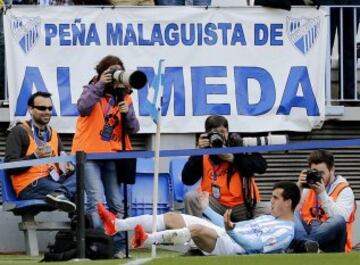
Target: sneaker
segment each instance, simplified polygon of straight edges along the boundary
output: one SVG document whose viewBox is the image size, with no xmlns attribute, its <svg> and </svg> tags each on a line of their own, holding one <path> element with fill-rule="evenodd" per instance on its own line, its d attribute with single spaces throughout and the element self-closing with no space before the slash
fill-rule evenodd
<svg viewBox="0 0 360 265">
<path fill-rule="evenodd" d="M 115 220 L 116 222 L 116 217 L 114 214 L 107 210 L 103 204 L 104 203 L 97 203 L 97 209 L 99 216 L 103 223 L 103 227 L 106 235 L 112 236 L 116 234 L 118 232 L 116 229 Z"/>
<path fill-rule="evenodd" d="M 140 225 L 139 224 L 135 226 L 134 230 L 134 234 L 132 240 L 132 246 L 133 248 L 137 248 L 141 247 L 144 243 L 146 239 L 148 239 L 149 236 L 148 235 L 144 230 L 144 228 Z"/>
<path fill-rule="evenodd" d="M 57 192 L 54 192 L 47 194 L 45 200 L 48 204 L 56 208 L 66 212 L 74 212 L 76 209 L 76 205 L 67 198 L 64 193 Z"/>
<path fill-rule="evenodd" d="M 310 240 L 307 240 L 304 244 L 304 248 L 306 253 L 318 253 L 319 251 L 319 246 L 318 242 Z"/>
<path fill-rule="evenodd" d="M 125 259 L 126 257 L 125 253 L 121 250 L 120 250 L 116 252 L 113 257 L 117 259 Z"/>
</svg>

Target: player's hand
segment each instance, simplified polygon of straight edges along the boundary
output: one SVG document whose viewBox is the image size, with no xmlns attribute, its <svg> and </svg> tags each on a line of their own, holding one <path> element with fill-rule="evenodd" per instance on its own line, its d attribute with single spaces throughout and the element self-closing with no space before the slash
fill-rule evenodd
<svg viewBox="0 0 360 265">
<path fill-rule="evenodd" d="M 225 212 L 224 217 L 223 215 L 224 219 L 224 224 L 225 230 L 233 230 L 235 226 L 235 225 L 231 220 L 231 215 L 232 209 L 227 209 Z"/>
<path fill-rule="evenodd" d="M 200 206 L 202 210 L 203 210 L 209 206 L 209 193 L 205 191 L 201 191 L 199 192 L 199 196 Z"/>
</svg>

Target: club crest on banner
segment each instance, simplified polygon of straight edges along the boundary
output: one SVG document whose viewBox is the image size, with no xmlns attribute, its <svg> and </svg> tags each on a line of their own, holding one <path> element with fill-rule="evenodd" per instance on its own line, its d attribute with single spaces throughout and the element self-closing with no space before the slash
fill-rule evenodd
<svg viewBox="0 0 360 265">
<path fill-rule="evenodd" d="M 12 16 L 10 20 L 10 25 L 12 33 L 22 50 L 26 55 L 34 47 L 38 40 L 40 36 L 41 21 L 40 17 L 18 17 Z"/>
<path fill-rule="evenodd" d="M 288 38 L 293 45 L 303 54 L 306 55 L 315 44 L 319 36 L 320 32 L 320 17 L 310 18 L 303 17 L 299 18 L 295 18 L 287 17 L 286 22 L 286 30 Z"/>
</svg>

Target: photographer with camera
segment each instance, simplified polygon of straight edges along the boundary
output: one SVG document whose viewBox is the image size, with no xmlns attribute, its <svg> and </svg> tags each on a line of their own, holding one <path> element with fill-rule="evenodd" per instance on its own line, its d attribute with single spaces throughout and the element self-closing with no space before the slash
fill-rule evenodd
<svg viewBox="0 0 360 265">
<path fill-rule="evenodd" d="M 258 188 L 255 182 L 254 173 L 261 174 L 265 172 L 267 165 L 265 160 L 259 153 L 247 154 L 228 154 L 191 156 L 185 165 L 182 172 L 182 180 L 185 185 L 192 185 L 201 179 L 200 189 L 209 193 L 210 207 L 220 215 L 224 215 L 225 211 L 230 208 L 232 209 L 231 219 L 235 222 L 246 220 L 265 213 L 265 207 L 260 207 L 260 198 Z M 212 148 L 238 145 L 237 133 L 229 136 L 229 129 L 228 122 L 225 117 L 213 115 L 207 118 L 205 122 L 205 133 L 201 134 L 198 140 L 198 148 Z M 193 191 L 185 194 L 185 213 L 199 217 L 202 217 L 202 211 L 199 200 L 199 192 Z"/>
<path fill-rule="evenodd" d="M 355 202 L 353 192 L 345 178 L 339 175 L 335 175 L 334 157 L 330 152 L 323 150 L 315 150 L 309 155 L 308 160 L 309 170 L 304 170 L 299 174 L 298 185 L 302 192 L 301 202 L 295 215 L 296 219 L 295 226 L 295 244 L 294 248 L 296 252 L 306 251 L 306 240 L 310 240 L 318 242 L 320 249 L 326 252 L 339 252 L 350 251 L 352 247 L 351 241 L 352 233 L 352 224 L 354 220 L 355 208 Z"/>
<path fill-rule="evenodd" d="M 131 97 L 132 87 L 139 88 L 145 85 L 146 81 L 146 76 L 141 72 L 137 71 L 129 73 L 125 71 L 122 61 L 116 56 L 108 55 L 101 60 L 96 67 L 97 76 L 92 79 L 89 84 L 85 86 L 77 104 L 80 115 L 77 120 L 76 131 L 73 141 L 72 152 L 74 153 L 79 150 L 89 153 L 98 153 L 117 152 L 125 150 L 133 150 L 129 136 L 139 131 L 139 123 L 134 110 Z M 87 161 L 85 167 L 85 190 L 87 198 L 86 211 L 90 215 L 95 227 L 101 227 L 101 223 L 96 210 L 96 204 L 105 200 L 106 198 L 107 206 L 112 213 L 118 214 L 123 212 L 122 198 L 120 192 L 120 185 L 117 178 L 117 162 L 110 160 L 100 160 L 96 161 Z M 119 258 L 123 257 L 122 249 L 125 247 L 122 243 L 122 236 L 120 235 L 114 237 L 115 249 Z M 137 77 L 138 73 L 141 77 Z"/>
</svg>

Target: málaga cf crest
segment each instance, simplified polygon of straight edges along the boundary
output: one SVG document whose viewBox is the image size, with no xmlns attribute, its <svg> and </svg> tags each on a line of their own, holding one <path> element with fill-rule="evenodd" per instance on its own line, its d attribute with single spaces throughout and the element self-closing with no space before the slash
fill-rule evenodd
<svg viewBox="0 0 360 265">
<path fill-rule="evenodd" d="M 291 43 L 300 51 L 305 54 L 314 46 L 318 37 L 320 33 L 320 18 L 318 17 L 309 19 L 304 17 L 299 18 L 295 18 L 287 17 L 286 22 L 286 29 L 288 37 Z"/>
<path fill-rule="evenodd" d="M 40 27 L 41 21 L 39 17 L 32 18 L 30 17 L 18 17 L 12 16 L 10 21 L 11 29 L 15 38 L 18 42 L 19 45 L 26 55 L 26 53 L 27 53 L 34 47 L 40 36 Z"/>
</svg>

